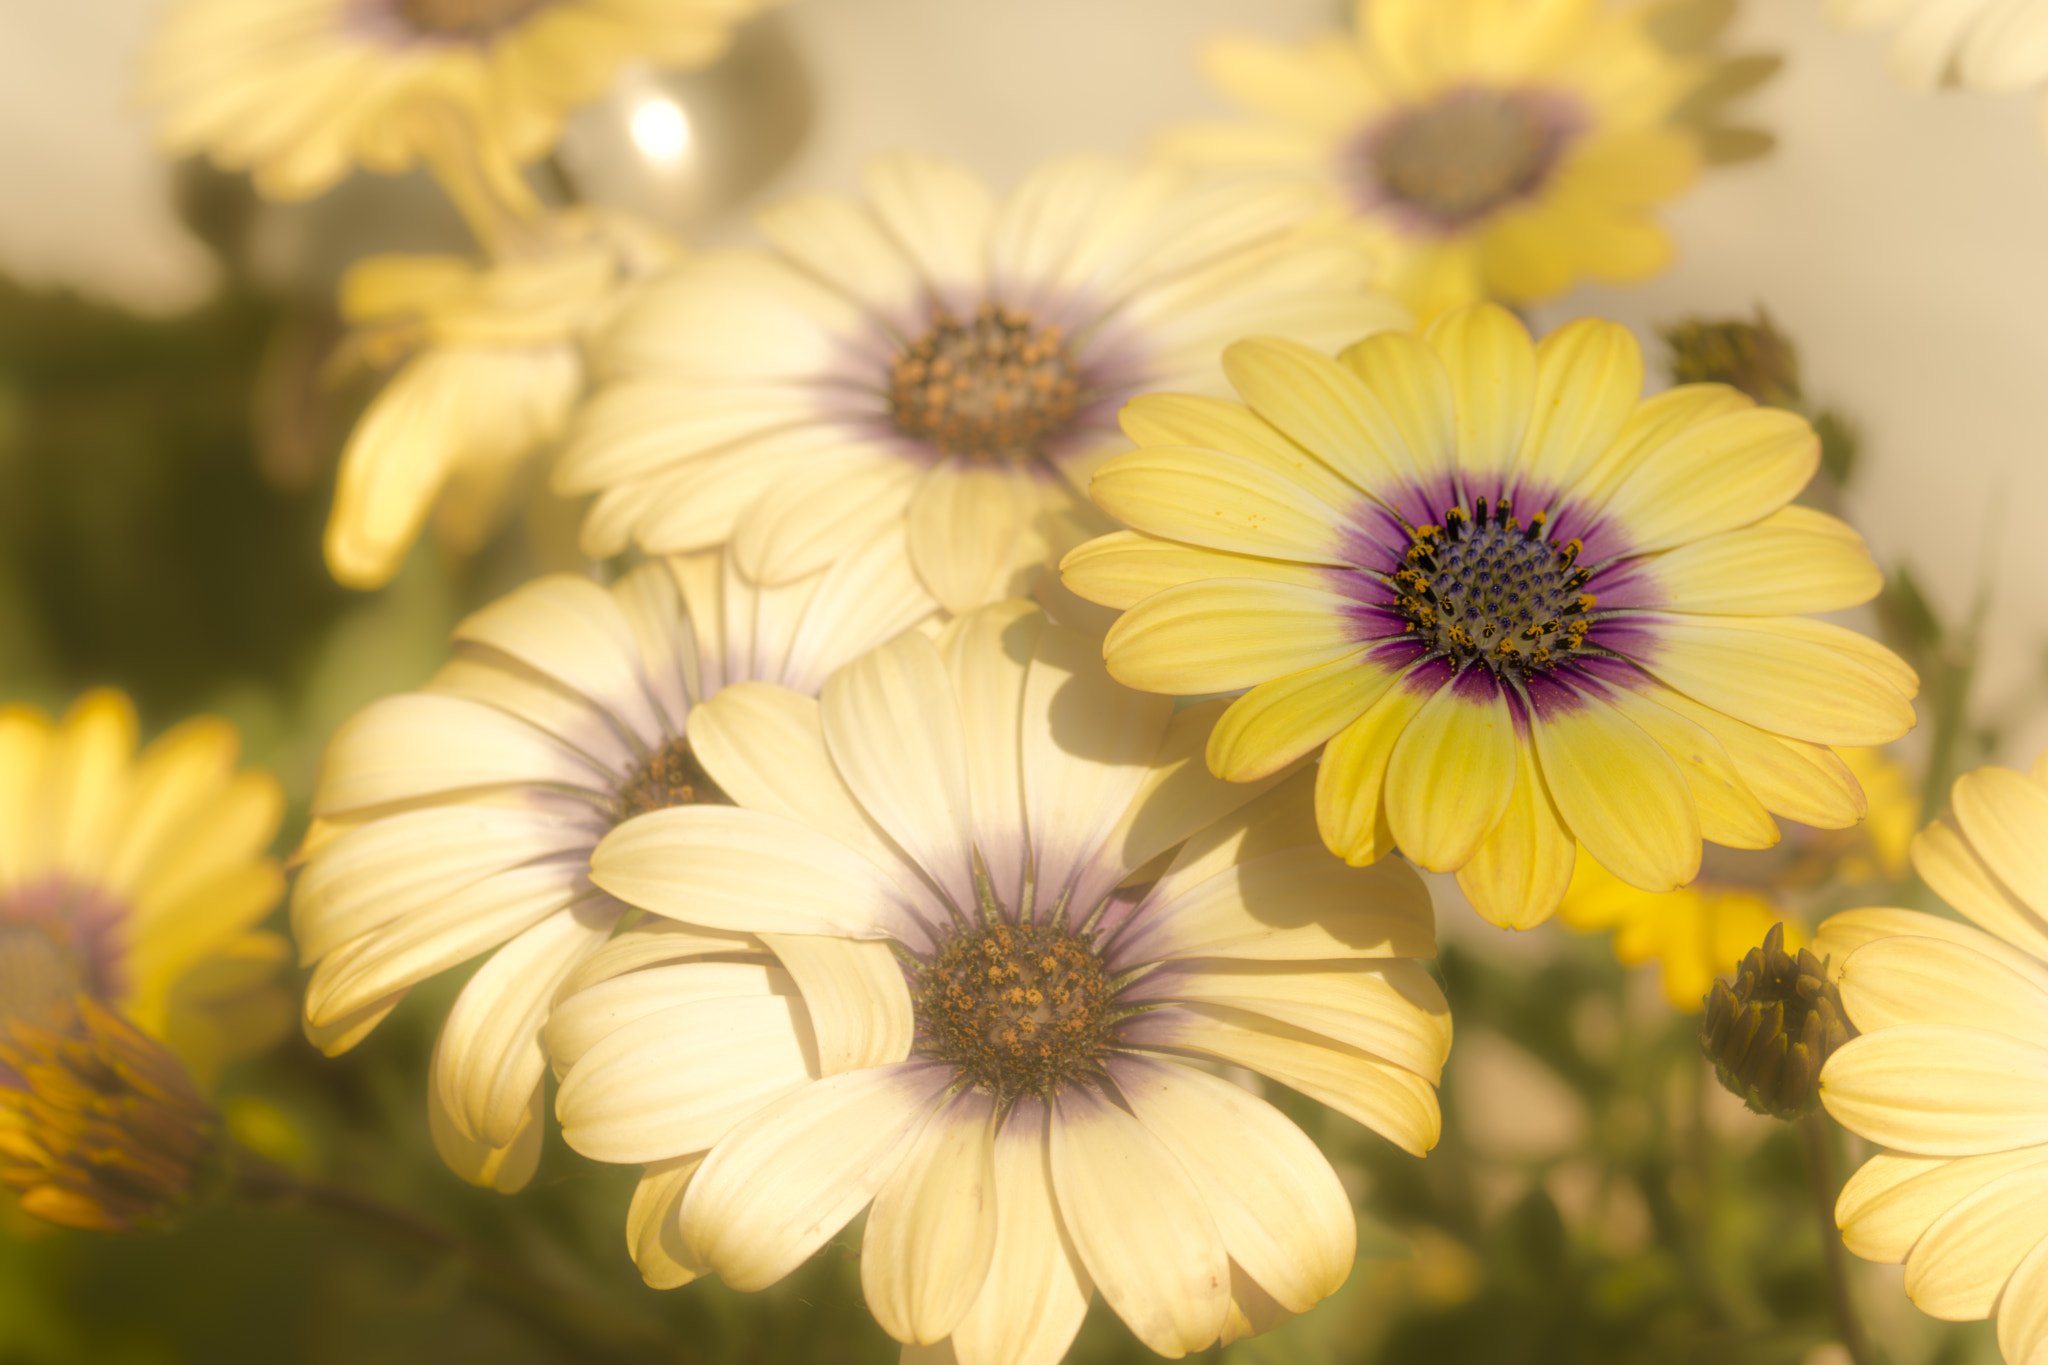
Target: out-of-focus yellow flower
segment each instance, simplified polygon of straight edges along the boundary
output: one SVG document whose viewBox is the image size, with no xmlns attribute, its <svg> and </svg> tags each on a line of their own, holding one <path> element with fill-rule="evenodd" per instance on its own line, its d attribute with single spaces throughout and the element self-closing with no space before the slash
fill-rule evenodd
<svg viewBox="0 0 2048 1365">
<path fill-rule="evenodd" d="M 552 219 L 527 253 L 486 268 L 451 256 L 378 256 L 357 263 L 342 284 L 341 311 L 358 328 L 345 355 L 398 370 L 358 423 L 344 452 L 325 547 L 330 571 L 346 586 L 374 589 L 390 579 L 431 511 L 441 543 L 460 556 L 472 552 L 500 522 L 516 477 L 528 460 L 559 437 L 585 384 L 585 341 L 613 315 L 638 281 L 672 258 L 676 247 L 658 232 L 623 215 L 585 211 Z"/>
<path fill-rule="evenodd" d="M 143 97 L 162 112 L 161 142 L 174 156 L 206 152 L 223 169 L 249 171 L 265 196 L 289 201 L 320 194 L 357 166 L 384 173 L 403 172 L 424 159 L 463 184 L 480 175 L 488 188 L 514 204 L 528 199 L 513 164 L 542 157 L 556 142 L 565 113 L 605 92 L 624 63 L 636 59 L 672 67 L 701 67 L 723 54 L 733 25 L 765 6 L 765 0 L 239 0 L 185 0 L 171 11 L 144 68 Z"/>
<path fill-rule="evenodd" d="M 124 694 L 104 689 L 83 695 L 59 723 L 28 707 L 0 707 L 0 1019 L 63 1030 L 76 1023 L 78 996 L 94 998 L 169 1045 L 206 1085 L 226 1060 L 266 1048 L 289 1026 L 291 1007 L 272 979 L 289 954 L 283 938 L 255 928 L 283 893 L 282 871 L 266 853 L 282 818 L 282 793 L 270 774 L 236 768 L 239 746 L 234 728 L 215 718 L 192 719 L 163 734 L 138 756 L 135 712 Z"/>
<path fill-rule="evenodd" d="M 183 1065 L 162 1045 L 87 997 L 80 997 L 73 1025 L 60 1031 L 17 1022 L 0 1039 L 0 1059 L 13 1073 L 14 1084 L 0 1084 L 0 1182 L 18 1192 L 22 1209 L 49 1222 L 85 1230 L 123 1232 L 160 1223 L 185 1204 L 220 1153 L 220 1116 L 203 1098 Z"/>
<path fill-rule="evenodd" d="M 1584 933 L 1612 932 L 1615 957 L 1629 967 L 1655 962 L 1661 967 L 1666 995 L 1675 1008 L 1698 1011 L 1717 976 L 1730 975 L 1774 923 L 1785 923 L 1784 949 L 1795 954 L 1808 938 L 1799 913 L 1816 893 L 1883 885 L 1901 880 L 1907 871 L 1907 852 L 1919 814 L 1919 797 L 1907 770 L 1875 747 L 1837 750 L 1865 793 L 1869 809 L 1861 822 L 1846 829 L 1824 830 L 1786 822 L 1781 843 L 1768 851 L 1716 851 L 1701 879 L 1674 892 L 1654 893 L 1633 888 L 1582 856 L 1557 914 L 1562 922 Z"/>
<path fill-rule="evenodd" d="M 1685 385 L 1644 400 L 1640 349 L 1624 327 L 1583 318 L 1535 343 L 1512 313 L 1484 303 L 1445 313 L 1422 334 L 1381 332 L 1331 358 L 1290 342 L 1255 337 L 1225 351 L 1223 366 L 1246 405 L 1155 393 L 1127 405 L 1122 424 L 1141 448 L 1103 463 L 1090 488 L 1098 505 L 1134 529 L 1090 541 L 1062 560 L 1065 584 L 1081 597 L 1124 612 L 1104 641 L 1109 672 L 1130 687 L 1186 695 L 1244 691 L 1209 738 L 1208 766 L 1233 782 L 1262 778 L 1326 745 L 1318 770 L 1318 818 L 1328 847 L 1357 864 L 1398 849 L 1428 869 L 1450 872 L 1487 919 L 1521 929 L 1546 919 L 1567 889 L 1579 848 L 1630 885 L 1666 893 L 1699 876 L 1703 842 L 1756 850 L 1779 841 L 1774 815 L 1828 828 L 1854 825 L 1865 809 L 1858 783 L 1828 745 L 1886 743 L 1911 728 L 1915 673 L 1883 645 L 1807 615 L 1868 601 L 1883 581 L 1857 534 L 1837 519 L 1790 502 L 1817 469 L 1820 446 L 1807 422 L 1718 385 Z"/>
<path fill-rule="evenodd" d="M 1296 46 L 1249 38 L 1219 39 L 1206 53 L 1209 74 L 1225 93 L 1264 118 L 1258 123 L 1190 127 L 1169 135 L 1160 149 L 1173 157 L 1212 164 L 1295 169 L 1321 182 L 1354 216 L 1379 249 L 1388 271 L 1382 282 L 1424 317 L 1486 297 L 1520 303 L 1556 296 L 1580 276 L 1621 284 L 1648 278 L 1668 265 L 1673 248 L 1651 211 L 1689 186 L 1703 160 L 1700 133 L 1677 116 L 1713 66 L 1707 58 L 1677 58 L 1652 39 L 1647 5 L 1605 5 L 1596 0 L 1357 0 L 1354 34 L 1329 32 Z"/>
</svg>

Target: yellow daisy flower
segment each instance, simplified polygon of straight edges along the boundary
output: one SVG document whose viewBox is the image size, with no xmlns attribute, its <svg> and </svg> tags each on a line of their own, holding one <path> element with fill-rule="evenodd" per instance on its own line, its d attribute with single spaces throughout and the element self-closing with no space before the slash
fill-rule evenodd
<svg viewBox="0 0 2048 1365">
<path fill-rule="evenodd" d="M 166 732 L 137 755 L 137 724 L 131 703 L 118 691 L 87 692 L 58 722 L 21 705 L 0 708 L 0 1019 L 62 1030 L 75 1025 L 77 998 L 90 997 L 169 1045 L 206 1085 L 227 1061 L 267 1048 L 289 1024 L 290 1006 L 271 980 L 289 955 L 281 937 L 255 929 L 284 891 L 281 868 L 266 854 L 282 819 L 283 794 L 269 773 L 236 769 L 239 742 L 233 727 L 215 718 L 192 719 Z"/>
<path fill-rule="evenodd" d="M 495 948 L 453 1005 L 436 1047 L 428 1095 L 435 1142 L 450 1166 L 472 1181 L 511 1191 L 530 1178 L 541 1148 L 541 1031 L 556 987 L 610 936 L 625 908 L 589 883 L 589 856 L 612 825 L 646 809 L 727 799 L 707 780 L 684 732 L 695 705 L 731 683 L 763 679 L 814 693 L 833 667 L 927 618 L 936 609 L 895 555 L 867 554 L 807 580 L 769 590 L 749 587 L 714 554 L 642 566 L 608 588 L 567 573 L 538 579 L 464 620 L 454 633 L 458 654 L 423 690 L 382 699 L 355 716 L 330 741 L 313 801 L 314 820 L 290 910 L 302 961 L 315 967 L 304 998 L 307 1034 L 330 1055 L 354 1046 L 419 982 Z"/>
<path fill-rule="evenodd" d="M 1421 1154 L 1439 1135 L 1435 1085 L 1451 1039 L 1444 998 L 1416 960 L 1434 955 L 1432 912 L 1421 880 L 1402 863 L 1346 868 L 1315 843 L 1307 773 L 1235 788 L 1205 774 L 1196 759 L 1219 706 L 1187 709 L 1115 685 L 1090 641 L 1016 601 L 974 611 L 933 639 L 909 634 L 836 672 L 818 701 L 760 684 L 727 689 L 691 718 L 704 767 L 737 804 L 657 812 L 617 828 L 596 851 L 592 880 L 657 915 L 587 964 L 549 1026 L 565 1140 L 597 1160 L 649 1163 L 628 1227 L 644 1272 L 661 1284 L 714 1272 L 744 1291 L 773 1285 L 868 1208 L 860 1270 L 868 1304 L 886 1332 L 962 1365 L 1019 1365 L 1063 1356 L 1096 1289 L 1145 1345 L 1172 1358 L 1269 1327 L 1331 1294 L 1348 1276 L 1357 1232 L 1351 1204 L 1324 1156 L 1280 1111 L 1214 1073 L 1216 1062 L 1267 1074 Z"/>
<path fill-rule="evenodd" d="M 1771 812 L 1827 829 L 1853 824 L 1866 805 L 1853 774 L 1828 746 L 1886 743 L 1910 728 L 1916 677 L 1892 652 L 1843 627 L 1801 617 L 1867 601 L 1881 580 L 1859 537 L 1837 519 L 1789 503 L 1817 468 L 1818 444 L 1805 421 L 1716 385 L 1687 385 L 1643 401 L 1641 352 L 1625 328 L 1591 319 L 1558 329 L 1538 347 L 1505 309 L 1484 304 L 1444 314 L 1424 335 L 1381 333 L 1332 358 L 1287 341 L 1247 340 L 1225 352 L 1225 369 L 1248 405 L 1164 394 L 1127 407 L 1124 426 L 1141 448 L 1104 464 L 1090 490 L 1101 507 L 1133 527 L 1070 553 L 1065 582 L 1082 597 L 1125 612 L 1105 641 L 1109 670 L 1129 686 L 1184 695 L 1252 689 L 1233 704 L 1208 743 L 1211 770 L 1234 781 L 1261 778 L 1329 742 L 1318 772 L 1318 819 L 1331 849 L 1366 863 L 1396 848 L 1431 870 L 1456 871 L 1468 898 L 1494 922 L 1523 928 L 1547 918 L 1568 886 L 1578 846 L 1629 885 L 1668 892 L 1698 875 L 1703 837 L 1736 848 L 1769 847 L 1779 836 Z"/>
<path fill-rule="evenodd" d="M 1848 1248 L 1868 1260 L 1905 1264 L 1905 1291 L 1924 1312 L 1947 1321 L 1997 1317 L 1998 1342 L 2007 1362 L 2037 1361 L 2048 1349 L 2048 753 L 2026 773 L 1986 767 L 1955 781 L 1952 813 L 1921 832 L 1911 847 L 1912 865 L 1931 888 L 1971 923 L 1899 909 L 1854 910 L 1827 920 L 1814 947 L 1841 965 L 1840 992 L 1850 1020 L 1863 1033 L 1831 1057 L 1821 1076 L 1821 1101 L 1841 1124 L 1886 1149 L 1863 1166 L 1844 1187 L 1835 1212 Z"/>
<path fill-rule="evenodd" d="M 1674 892 L 1653 893 L 1628 885 L 1589 858 L 1579 859 L 1557 914 L 1560 921 L 1580 932 L 1612 932 L 1615 956 L 1624 966 L 1658 962 L 1667 998 L 1675 1008 L 1696 1012 L 1717 976 L 1729 976 L 1775 922 L 1785 924 L 1784 950 L 1794 954 L 1808 939 L 1798 912 L 1811 909 L 1816 892 L 1837 898 L 1869 886 L 1899 882 L 1907 872 L 1908 844 L 1919 819 L 1919 798 L 1908 771 L 1876 748 L 1855 748 L 1838 751 L 1867 796 L 1866 817 L 1850 829 L 1819 830 L 1788 821 L 1782 841 L 1770 851 L 1714 850 L 1699 880 Z"/>
<path fill-rule="evenodd" d="M 1354 33 L 1325 33 L 1296 48 L 1263 39 L 1218 40 L 1206 53 L 1210 77 L 1234 100 L 1263 116 L 1263 123 L 1191 127 L 1165 138 L 1161 153 L 1196 163 L 1295 169 L 1324 186 L 1355 218 L 1385 261 L 1384 284 L 1423 316 L 1484 297 L 1525 303 L 1556 296 L 1581 276 L 1617 284 L 1645 279 L 1666 267 L 1673 250 L 1651 209 L 1688 187 L 1702 160 L 1698 134 L 1673 122 L 1681 103 L 1698 85 L 1705 67 L 1664 52 L 1647 32 L 1649 5 L 1607 5 L 1601 0 L 1357 0 Z"/>
<path fill-rule="evenodd" d="M 594 397 L 555 472 L 558 492 L 599 494 L 585 527 L 585 549 L 606 557 L 631 544 L 668 554 L 734 542 L 740 569 L 764 583 L 809 573 L 877 538 L 903 544 L 931 593 L 954 612 L 1021 591 L 1062 551 L 1104 528 L 1079 494 L 1095 464 L 1122 448 L 1114 413 L 1130 395 L 1152 388 L 1220 389 L 1220 349 L 1246 331 L 1273 331 L 1325 345 L 1403 321 L 1397 305 L 1363 290 L 1369 261 L 1357 248 L 1303 237 L 1313 198 L 1301 186 L 1194 181 L 1177 172 L 1086 157 L 1047 164 L 1001 202 L 962 168 L 925 157 L 889 157 L 868 167 L 866 204 L 827 194 L 796 197 L 758 217 L 775 250 L 700 255 L 646 293 L 610 336 L 603 360 L 612 381 Z"/>
<path fill-rule="evenodd" d="M 161 111 L 160 142 L 170 155 L 208 154 L 222 169 L 251 172 L 258 191 L 274 199 L 303 199 L 326 191 L 356 166 L 383 173 L 404 172 L 423 160 L 455 177 L 457 196 L 474 179 L 512 205 L 531 201 L 512 163 L 535 160 L 554 147 L 566 112 L 601 95 L 630 59 L 683 68 L 706 65 L 724 52 L 733 25 L 765 6 L 767 0 L 264 0 L 181 0 L 168 15 L 144 66 L 143 98 Z"/>
<path fill-rule="evenodd" d="M 525 254 L 485 268 L 451 256 L 378 256 L 352 266 L 341 291 L 341 314 L 358 328 L 344 354 L 396 372 L 362 417 L 344 450 L 324 548 L 331 573 L 346 586 L 369 589 L 389 581 L 431 511 L 441 543 L 460 556 L 474 551 L 502 519 L 508 493 L 527 460 L 559 439 L 585 384 L 585 342 L 614 314 L 638 281 L 672 258 L 674 247 L 657 232 L 619 214 L 576 212 L 552 219 Z"/>
</svg>

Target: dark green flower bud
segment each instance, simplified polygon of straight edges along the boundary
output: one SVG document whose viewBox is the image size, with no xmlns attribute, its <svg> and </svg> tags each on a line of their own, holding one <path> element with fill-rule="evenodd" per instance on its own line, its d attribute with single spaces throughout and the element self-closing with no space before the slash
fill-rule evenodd
<svg viewBox="0 0 2048 1365">
<path fill-rule="evenodd" d="M 1763 405 L 1801 411 L 1804 402 L 1797 353 L 1791 341 L 1775 328 L 1767 313 L 1760 309 L 1755 322 L 1687 320 L 1663 331 L 1662 335 L 1672 351 L 1671 372 L 1675 383 L 1721 383 L 1736 388 Z"/>
<path fill-rule="evenodd" d="M 1785 951 L 1783 924 L 1775 924 L 1759 948 L 1751 950 L 1740 965 L 1732 990 L 1726 980 L 1717 980 L 1707 1001 L 1699 1039 L 1722 1084 L 1756 1113 L 1792 1120 L 1812 1111 L 1818 1099 L 1818 1077 L 1827 1058 L 1856 1034 L 1844 1011 L 1838 987 L 1827 976 L 1827 962 L 1802 947 L 1796 958 Z"/>
</svg>

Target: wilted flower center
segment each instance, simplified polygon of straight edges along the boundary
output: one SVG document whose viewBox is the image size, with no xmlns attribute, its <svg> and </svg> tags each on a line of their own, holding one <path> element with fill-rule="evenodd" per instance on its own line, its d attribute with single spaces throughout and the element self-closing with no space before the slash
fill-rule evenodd
<svg viewBox="0 0 2048 1365">
<path fill-rule="evenodd" d="M 1420 211 L 1447 227 L 1468 223 L 1535 189 L 1554 163 L 1568 132 L 1561 119 L 1528 94 L 1466 88 L 1446 95 L 1429 105 L 1407 111 L 1375 130 L 1364 147 L 1367 169 L 1382 195 Z"/>
<path fill-rule="evenodd" d="M 0 1021 L 21 1021 L 48 1027 L 63 1025 L 72 1017 L 77 996 L 90 988 L 86 964 L 73 944 L 69 926 L 60 920 L 0 923 Z"/>
<path fill-rule="evenodd" d="M 1420 527 L 1391 582 L 1400 593 L 1395 606 L 1409 621 L 1408 631 L 1460 668 L 1482 662 L 1496 674 L 1522 675 L 1549 669 L 1582 650 L 1596 596 L 1580 591 L 1591 575 L 1574 564 L 1581 547 L 1576 539 L 1560 546 L 1545 539 L 1546 515 L 1540 511 L 1523 527 L 1505 498 L 1495 507 L 1480 497 L 1472 514 L 1453 506 L 1441 524 Z"/>
<path fill-rule="evenodd" d="M 468 37 L 487 37 L 553 4 L 556 0 L 399 0 L 400 14 L 418 32 L 447 36 Z"/>
<path fill-rule="evenodd" d="M 1026 924 L 965 933 L 949 938 L 917 973 L 912 987 L 916 1016 L 931 1055 L 954 1065 L 963 1078 L 1003 1100 L 1028 1094 L 1046 1096 L 1095 1071 L 1110 1035 L 1112 986 L 1107 971 L 1088 944 L 1061 928 Z"/>
<path fill-rule="evenodd" d="M 735 805 L 702 765 L 686 739 L 677 738 L 660 749 L 622 785 L 612 805 L 616 824 L 640 815 L 674 807 L 700 804 Z"/>
<path fill-rule="evenodd" d="M 985 303 L 972 320 L 963 322 L 940 310 L 929 331 L 900 354 L 891 372 L 890 411 L 897 428 L 948 453 L 982 460 L 1026 458 L 1068 426 L 1078 409 L 1079 381 L 1057 325 L 1036 326 L 1030 313 Z"/>
</svg>

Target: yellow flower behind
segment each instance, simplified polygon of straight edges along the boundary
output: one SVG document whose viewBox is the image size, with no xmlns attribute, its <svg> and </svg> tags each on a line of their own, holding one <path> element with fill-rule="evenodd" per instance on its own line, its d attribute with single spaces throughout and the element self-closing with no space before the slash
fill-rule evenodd
<svg viewBox="0 0 2048 1365">
<path fill-rule="evenodd" d="M 624 302 L 637 282 L 671 259 L 676 248 L 656 231 L 617 213 L 576 212 L 550 220 L 526 253 L 485 268 L 453 256 L 378 256 L 356 263 L 343 282 L 340 311 L 358 330 L 350 340 L 354 357 L 397 371 L 364 414 L 345 448 L 325 544 L 329 569 L 344 586 L 372 589 L 390 580 L 431 512 L 439 540 L 457 556 L 472 553 L 500 522 L 515 480 L 530 459 L 559 439 L 585 386 L 585 343 Z"/>
<path fill-rule="evenodd" d="M 282 816 L 282 791 L 266 772 L 236 769 L 239 742 L 232 727 L 212 717 L 187 720 L 136 754 L 136 717 L 125 695 L 104 689 L 83 695 L 59 722 L 25 706 L 0 707 L 0 1019 L 59 1029 L 71 1026 L 80 994 L 126 1016 L 146 1033 L 168 1044 L 206 1085 L 227 1060 L 266 1048 L 290 1025 L 291 1006 L 271 980 L 289 955 L 282 937 L 255 928 L 283 893 L 282 871 L 266 853 Z"/>
<path fill-rule="evenodd" d="M 1607 5 L 1598 0 L 1357 0 L 1354 33 L 1326 32 L 1298 46 L 1247 38 L 1219 40 L 1206 53 L 1210 77 L 1229 97 L 1262 117 L 1259 123 L 1188 127 L 1167 136 L 1164 155 L 1209 164 L 1293 169 L 1316 179 L 1351 212 L 1384 258 L 1383 284 L 1424 317 L 1484 297 L 1519 303 L 1554 297 L 1582 276 L 1614 284 L 1643 280 L 1667 266 L 1673 250 L 1652 209 L 1687 188 L 1702 162 L 1699 134 L 1674 117 L 1712 65 L 1670 55 L 1649 36 L 1649 5 Z"/>
<path fill-rule="evenodd" d="M 1819 830 L 1791 823 L 1781 844 L 1769 851 L 1718 851 L 1699 880 L 1674 892 L 1654 893 L 1629 886 L 1588 858 L 1579 859 L 1557 917 L 1570 928 L 1587 933 L 1612 932 L 1615 956 L 1626 967 L 1657 962 L 1669 1003 L 1682 1010 L 1697 1011 L 1717 976 L 1729 976 L 1774 923 L 1785 923 L 1785 950 L 1795 954 L 1808 939 L 1800 911 L 1810 911 L 1816 893 L 1838 896 L 1849 890 L 1900 881 L 1907 871 L 1907 848 L 1919 818 L 1919 798 L 1907 770 L 1873 747 L 1837 751 L 1868 797 L 1868 814 L 1849 830 Z"/>
<path fill-rule="evenodd" d="M 183 0 L 169 14 L 145 63 L 142 97 L 161 112 L 160 142 L 171 155 L 208 154 L 222 169 L 249 171 L 265 197 L 292 201 L 323 193 L 356 166 L 383 173 L 400 173 L 425 160 L 465 181 L 479 173 L 488 187 L 515 204 L 528 197 L 512 165 L 541 157 L 555 144 L 568 111 L 601 95 L 629 59 L 673 67 L 704 66 L 724 53 L 732 25 L 765 6 L 762 0 L 291 0 Z"/>
<path fill-rule="evenodd" d="M 1913 866 L 1931 889 L 1970 922 L 1900 909 L 1856 909 L 1826 921 L 1815 945 L 1843 965 L 1839 989 L 1851 1022 L 1863 1033 L 1830 1058 L 1821 1075 L 1821 1101 L 1842 1125 L 1886 1149 L 1863 1166 L 1843 1189 L 1835 1213 L 1848 1249 L 1869 1260 L 1905 1264 L 1905 1292 L 1924 1313 L 1953 1322 L 1996 1316 L 1999 1345 L 2007 1362 L 2038 1362 L 2048 1350 L 2048 753 L 2026 773 L 1993 767 L 1963 775 L 1952 787 L 1953 812 L 1920 832 L 1910 848 Z"/>
<path fill-rule="evenodd" d="M 1703 840 L 1751 850 L 1778 842 L 1776 815 L 1828 829 L 1855 824 L 1867 807 L 1857 779 L 1830 746 L 1887 743 L 1912 726 L 1917 677 L 1894 653 L 1852 631 L 1807 617 L 1869 600 L 1882 581 L 1858 535 L 1837 519 L 1790 503 L 1818 467 L 1818 443 L 1805 421 L 1717 385 L 1684 385 L 1644 401 L 1642 354 L 1625 328 L 1589 318 L 1535 343 L 1504 308 L 1483 304 L 1443 314 L 1423 335 L 1382 332 L 1332 358 L 1291 342 L 1254 338 L 1227 349 L 1223 368 L 1246 404 L 1161 393 L 1127 406 L 1123 427 L 1140 448 L 1102 464 L 1090 489 L 1099 506 L 1134 529 L 1097 539 L 1064 558 L 1065 583 L 1081 597 L 1124 612 L 1104 642 L 1110 673 L 1140 690 L 1193 695 L 1248 691 L 1233 703 L 1207 744 L 1210 769 L 1231 781 L 1256 780 L 1326 745 L 1317 780 L 1317 815 L 1327 845 L 1356 864 L 1398 849 L 1427 868 L 1449 872 L 1488 919 L 1519 928 L 1542 921 L 1563 896 L 1580 848 L 1629 885 L 1670 892 L 1699 875 Z"/>
</svg>

